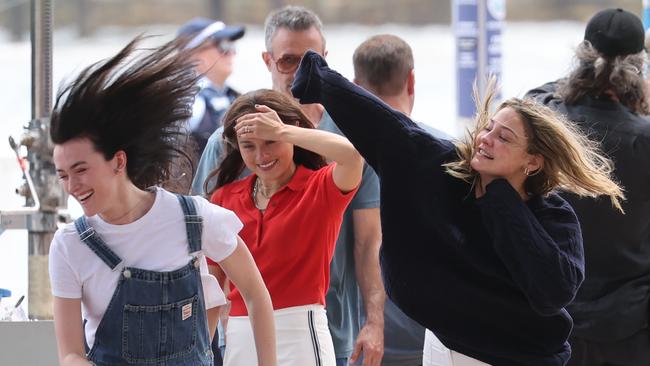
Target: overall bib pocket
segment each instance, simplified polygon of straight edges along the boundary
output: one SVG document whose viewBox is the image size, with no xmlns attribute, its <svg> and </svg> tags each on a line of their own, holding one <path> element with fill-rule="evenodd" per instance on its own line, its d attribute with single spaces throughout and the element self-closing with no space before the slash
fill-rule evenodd
<svg viewBox="0 0 650 366">
<path fill-rule="evenodd" d="M 122 356 L 131 363 L 155 363 L 186 355 L 195 347 L 197 335 L 197 327 L 198 295 L 172 303 L 160 305 L 139 305 L 125 304 L 123 311 L 122 338 Z"/>
</svg>

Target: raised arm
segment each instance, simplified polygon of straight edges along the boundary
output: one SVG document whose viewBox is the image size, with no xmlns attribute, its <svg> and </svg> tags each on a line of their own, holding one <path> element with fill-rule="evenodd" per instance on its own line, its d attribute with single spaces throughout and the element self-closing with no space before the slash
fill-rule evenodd
<svg viewBox="0 0 650 366">
<path fill-rule="evenodd" d="M 308 51 L 303 58 L 292 87 L 292 94 L 303 103 L 321 103 L 344 134 L 348 138 L 380 176 L 385 165 L 379 162 L 384 161 L 394 167 L 399 167 L 400 162 L 413 160 L 423 153 L 436 153 L 435 148 L 440 142 L 419 127 L 405 115 L 393 109 L 373 95 L 352 83 L 336 72 L 330 69 L 322 57 L 314 52 Z"/>
<path fill-rule="evenodd" d="M 495 251 L 509 271 L 514 281 L 525 295 L 534 310 L 543 315 L 552 315 L 564 308 L 574 297 L 584 278 L 584 258 L 582 246 L 582 238 L 577 218 L 569 205 L 557 196 L 551 197 L 553 201 L 533 212 L 505 179 L 498 179 L 487 185 L 487 192 L 478 202 L 485 227 L 491 235 Z"/>
<path fill-rule="evenodd" d="M 356 188 L 361 180 L 363 165 L 363 160 L 352 144 L 344 137 L 324 131 L 299 127 L 283 123 L 275 111 L 266 106 L 257 106 L 258 113 L 250 113 L 239 118 L 235 128 L 236 132 L 249 138 L 255 138 L 265 140 L 287 142 L 323 156 L 328 160 L 336 162 L 333 172 L 333 181 L 340 190 L 346 193 Z"/>
<path fill-rule="evenodd" d="M 219 263 L 226 275 L 238 288 L 246 304 L 254 335 L 258 361 L 259 366 L 273 366 L 277 365 L 274 318 L 271 300 L 267 289 L 250 253 L 239 236 L 237 246 L 234 252 Z"/>
</svg>

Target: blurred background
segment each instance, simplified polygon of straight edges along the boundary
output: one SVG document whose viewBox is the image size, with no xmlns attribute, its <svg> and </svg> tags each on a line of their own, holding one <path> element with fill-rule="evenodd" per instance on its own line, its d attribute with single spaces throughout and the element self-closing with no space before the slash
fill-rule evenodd
<svg viewBox="0 0 650 366">
<path fill-rule="evenodd" d="M 299 4 L 314 10 L 327 25 L 352 24 L 375 25 L 389 23 L 416 25 L 439 24 L 444 25 L 450 23 L 452 2 L 441 0 L 357 0 L 353 1 L 339 0 L 317 0 L 297 1 L 275 0 L 60 0 L 55 2 L 54 15 L 56 28 L 73 27 L 79 36 L 91 36 L 99 29 L 109 26 L 125 27 L 158 24 L 179 24 L 191 17 L 199 15 L 222 20 L 227 23 L 261 24 L 270 10 L 289 4 Z M 640 13 L 642 4 L 641 0 L 548 0 L 544 1 L 532 0 L 512 0 L 506 2 L 508 21 L 548 21 L 569 20 L 584 21 L 597 10 L 606 7 L 622 7 L 627 10 Z M 29 23 L 28 11 L 29 0 L 5 0 L 0 2 L 0 25 L 11 33 L 11 41 L 18 41 L 25 38 Z"/>
<path fill-rule="evenodd" d="M 173 38 L 178 27 L 192 17 L 201 16 L 247 26 L 246 35 L 238 41 L 234 72 L 227 83 L 241 92 L 271 86 L 270 76 L 260 57 L 264 47 L 263 22 L 270 10 L 289 4 L 302 5 L 315 11 L 323 21 L 330 66 L 347 77 L 352 78 L 352 55 L 355 48 L 369 36 L 381 33 L 390 33 L 400 36 L 410 44 L 414 51 L 416 82 L 416 99 L 413 118 L 456 135 L 461 131 L 456 115 L 456 49 L 452 17 L 453 0 L 311 0 L 305 1 L 257 0 L 58 0 L 53 5 L 54 32 L 53 39 L 53 93 L 62 81 L 71 78 L 86 65 L 112 55 L 137 34 L 160 35 L 148 41 L 156 45 Z M 500 38 L 501 87 L 503 97 L 521 96 L 528 90 L 541 84 L 564 76 L 571 66 L 573 49 L 582 39 L 586 22 L 596 11 L 609 7 L 622 7 L 641 16 L 642 0 L 505 0 L 506 14 Z M 22 175 L 7 141 L 9 136 L 18 137 L 31 117 L 31 51 L 29 39 L 30 16 L 28 0 L 0 0 L 0 178 L 0 210 L 24 206 L 24 199 L 14 192 L 22 183 Z M 12 289 L 14 300 L 27 292 L 27 235 L 25 230 L 11 230 L 0 234 L 0 288 Z M 71 201 L 70 208 L 74 218 L 80 214 L 79 208 Z"/>
</svg>

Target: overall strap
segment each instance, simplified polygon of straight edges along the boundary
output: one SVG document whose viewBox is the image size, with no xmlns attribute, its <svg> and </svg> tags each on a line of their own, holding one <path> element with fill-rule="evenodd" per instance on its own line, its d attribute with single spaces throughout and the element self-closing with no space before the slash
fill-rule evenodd
<svg viewBox="0 0 650 366">
<path fill-rule="evenodd" d="M 75 227 L 80 238 L 101 260 L 113 270 L 122 262 L 121 258 L 111 250 L 88 223 L 85 216 L 82 216 L 75 220 Z"/>
<path fill-rule="evenodd" d="M 201 241 L 202 229 L 202 225 L 203 221 L 201 216 L 197 215 L 196 208 L 192 197 L 176 194 L 177 197 L 180 203 L 184 214 L 186 226 L 186 230 L 190 254 L 201 250 L 202 245 Z"/>
</svg>

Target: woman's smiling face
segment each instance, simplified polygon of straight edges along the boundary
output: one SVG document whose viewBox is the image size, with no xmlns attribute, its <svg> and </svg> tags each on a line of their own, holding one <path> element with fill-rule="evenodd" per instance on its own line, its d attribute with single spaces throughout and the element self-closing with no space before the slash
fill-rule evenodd
<svg viewBox="0 0 650 366">
<path fill-rule="evenodd" d="M 528 140 L 523 120 L 516 111 L 511 108 L 507 107 L 498 111 L 483 130 L 478 133 L 475 143 L 475 153 L 471 161 L 471 167 L 479 173 L 483 182 L 488 182 L 497 178 L 505 178 L 517 189 L 522 188 L 526 177 L 525 171 L 533 156 L 527 152 Z"/>
<path fill-rule="evenodd" d="M 239 151 L 246 166 L 250 170 L 264 181 L 283 181 L 286 176 L 292 176 L 294 163 L 293 161 L 294 145 L 289 143 L 249 138 L 239 136 L 238 141 Z"/>
<path fill-rule="evenodd" d="M 75 198 L 81 205 L 86 216 L 91 216 L 102 213 L 109 209 L 115 202 L 120 202 L 117 196 L 116 171 L 119 166 L 117 155 L 110 160 L 106 160 L 103 154 L 96 150 L 92 141 L 87 138 L 76 138 L 59 145 L 54 145 L 53 158 L 57 173 L 66 192 Z"/>
</svg>

